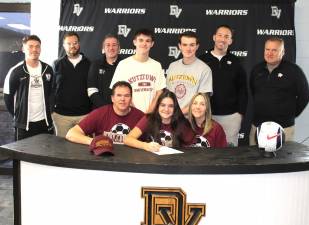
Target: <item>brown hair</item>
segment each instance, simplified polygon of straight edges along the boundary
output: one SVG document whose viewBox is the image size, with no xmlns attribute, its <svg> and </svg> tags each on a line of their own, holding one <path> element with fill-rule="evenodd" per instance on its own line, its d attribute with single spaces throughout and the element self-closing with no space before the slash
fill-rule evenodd
<svg viewBox="0 0 309 225">
<path fill-rule="evenodd" d="M 178 43 L 181 44 L 181 40 L 183 36 L 184 37 L 195 38 L 196 40 L 196 44 L 199 44 L 199 39 L 196 33 L 196 32 L 191 31 L 188 31 L 181 33 L 178 38 Z"/>
<path fill-rule="evenodd" d="M 25 36 L 22 40 L 22 44 L 26 44 L 26 43 L 31 40 L 38 41 L 41 45 L 41 41 L 40 38 L 36 35 L 27 35 L 29 36 Z"/>
</svg>

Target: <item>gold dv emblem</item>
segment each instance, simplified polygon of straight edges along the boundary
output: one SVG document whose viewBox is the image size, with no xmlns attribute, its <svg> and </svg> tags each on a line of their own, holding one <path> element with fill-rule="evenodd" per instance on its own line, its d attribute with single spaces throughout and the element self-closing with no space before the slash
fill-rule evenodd
<svg viewBox="0 0 309 225">
<path fill-rule="evenodd" d="M 186 193 L 179 188 L 172 188 L 150 187 L 142 187 L 142 197 L 145 199 L 144 220 L 140 225 L 197 225 L 203 216 L 205 216 L 205 211 L 206 205 L 199 203 L 186 203 Z"/>
</svg>

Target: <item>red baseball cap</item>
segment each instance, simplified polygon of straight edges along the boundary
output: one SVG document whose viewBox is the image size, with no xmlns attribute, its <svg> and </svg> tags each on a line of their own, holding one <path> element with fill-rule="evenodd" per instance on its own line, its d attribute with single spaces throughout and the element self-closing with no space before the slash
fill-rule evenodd
<svg viewBox="0 0 309 225">
<path fill-rule="evenodd" d="M 112 151 L 113 149 L 113 142 L 109 137 L 102 135 L 98 135 L 100 136 L 96 136 L 92 141 L 90 145 L 90 151 L 92 151 L 96 156 L 103 155 L 114 155 Z"/>
</svg>

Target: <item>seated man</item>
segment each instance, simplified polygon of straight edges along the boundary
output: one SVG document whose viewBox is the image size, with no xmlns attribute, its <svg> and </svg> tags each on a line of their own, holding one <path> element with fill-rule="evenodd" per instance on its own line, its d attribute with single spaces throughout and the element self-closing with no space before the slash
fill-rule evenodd
<svg viewBox="0 0 309 225">
<path fill-rule="evenodd" d="M 107 136 L 112 139 L 114 143 L 122 144 L 124 138 L 129 132 L 136 124 L 141 118 L 144 114 L 139 110 L 135 108 L 130 106 L 132 99 L 132 89 L 131 85 L 127 82 L 123 81 L 119 81 L 114 84 L 112 90 L 112 97 L 111 97 L 113 104 L 106 105 L 99 108 L 93 111 L 86 117 L 77 125 L 76 125 L 67 132 L 66 138 L 70 141 L 82 144 L 90 145 L 93 139 L 93 135 L 97 136 L 102 135 Z"/>
</svg>

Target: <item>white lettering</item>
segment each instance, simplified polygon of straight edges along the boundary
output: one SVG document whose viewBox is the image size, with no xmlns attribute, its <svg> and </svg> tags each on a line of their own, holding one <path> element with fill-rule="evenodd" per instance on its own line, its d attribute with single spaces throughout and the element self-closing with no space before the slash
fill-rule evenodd
<svg viewBox="0 0 309 225">
<path fill-rule="evenodd" d="M 196 32 L 197 29 L 195 28 L 164 28 L 156 27 L 158 28 L 154 28 L 154 33 L 163 34 L 180 34 L 184 32 L 189 31 Z"/>
<path fill-rule="evenodd" d="M 65 31 L 67 32 L 71 31 L 78 32 L 94 32 L 94 26 L 59 26 L 59 30 L 61 31 Z"/>
<path fill-rule="evenodd" d="M 146 8 L 105 8 L 104 12 L 106 13 L 104 14 L 146 14 Z"/>
<path fill-rule="evenodd" d="M 136 50 L 135 52 L 135 49 L 120 49 L 120 50 L 119 54 L 124 55 L 131 55 L 135 54 Z"/>
<path fill-rule="evenodd" d="M 287 30 L 271 29 L 257 29 L 257 35 L 268 35 L 273 36 L 271 35 L 282 36 L 294 36 L 294 30 Z"/>
<path fill-rule="evenodd" d="M 247 57 L 248 53 L 248 51 L 231 51 L 231 53 L 239 57 Z"/>
<path fill-rule="evenodd" d="M 235 10 L 219 9 L 206 9 L 206 12 L 205 10 L 206 15 L 215 16 L 223 16 L 221 15 L 228 16 L 247 16 L 248 14 L 248 10 Z"/>
</svg>

